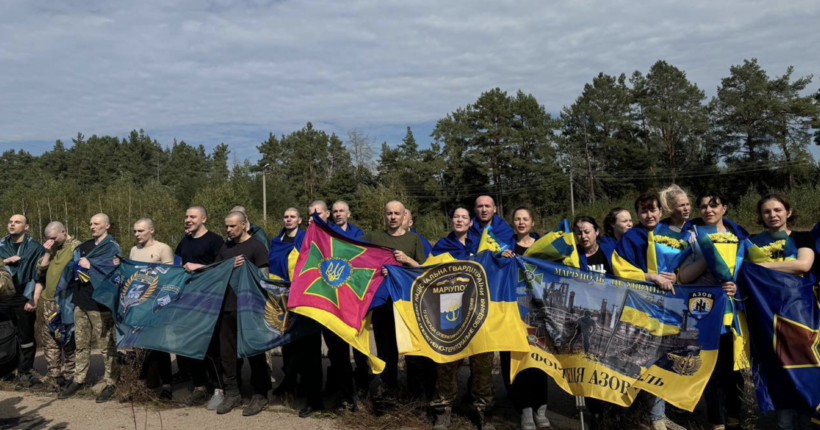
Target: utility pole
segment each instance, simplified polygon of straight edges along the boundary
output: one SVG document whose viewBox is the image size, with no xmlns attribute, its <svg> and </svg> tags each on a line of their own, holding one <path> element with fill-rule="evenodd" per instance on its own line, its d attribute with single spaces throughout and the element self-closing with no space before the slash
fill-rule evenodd
<svg viewBox="0 0 820 430">
<path fill-rule="evenodd" d="M 263 176 L 263 182 L 262 186 L 263 190 L 263 224 L 267 225 L 266 224 L 267 210 L 267 206 L 266 183 L 266 172 L 270 165 L 269 163 L 264 165 L 262 170 Z"/>
<path fill-rule="evenodd" d="M 572 174 L 571 169 L 569 169 L 570 188 L 571 198 L 571 208 L 572 216 L 574 219 L 575 215 L 574 194 L 574 186 Z"/>
</svg>

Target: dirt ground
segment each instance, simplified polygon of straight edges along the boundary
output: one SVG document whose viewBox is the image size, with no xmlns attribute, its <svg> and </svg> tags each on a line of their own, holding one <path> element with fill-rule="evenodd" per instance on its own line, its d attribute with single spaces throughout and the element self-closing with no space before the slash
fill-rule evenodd
<svg viewBox="0 0 820 430">
<path fill-rule="evenodd" d="M 94 394 L 103 388 L 100 382 L 90 390 L 83 390 L 80 397 L 58 401 L 55 393 L 13 391 L 13 384 L 3 383 L 0 387 L 0 429 L 44 430 L 49 429 L 112 429 L 157 430 L 174 429 L 185 430 L 272 429 L 301 429 L 376 428 L 387 429 L 432 428 L 432 422 L 425 419 L 423 409 L 397 412 L 397 416 L 375 418 L 366 411 L 342 416 L 326 413 L 317 418 L 299 419 L 296 410 L 279 405 L 273 405 L 255 417 L 242 417 L 241 408 L 225 415 L 219 415 L 202 407 L 190 408 L 175 404 L 163 406 L 123 403 L 113 400 L 103 404 L 96 404 Z M 552 429 L 581 429 L 578 411 L 575 406 L 575 400 L 550 381 L 548 416 L 552 423 Z M 492 421 L 499 430 L 518 429 L 519 419 L 512 406 L 499 375 L 495 375 L 496 404 L 493 410 Z M 702 400 L 693 414 L 667 407 L 667 414 L 677 422 L 691 429 L 706 429 L 705 406 Z M 96 353 L 92 358 L 89 381 L 99 380 L 103 374 L 102 356 Z M 181 403 L 188 395 L 188 382 L 174 384 L 174 403 Z M 460 394 L 465 392 L 470 368 L 464 365 L 459 372 Z M 34 369 L 41 374 L 45 373 L 45 361 L 39 354 Z M 274 362 L 274 378 L 281 381 L 281 361 Z M 459 430 L 471 428 L 469 421 L 462 417 L 457 420 Z M 763 420 L 755 428 L 770 428 L 767 421 Z M 335 399 L 327 397 L 326 406 L 331 407 Z M 245 365 L 244 379 L 247 385 L 249 371 Z M 244 392 L 245 397 L 250 397 L 251 392 Z M 457 413 L 463 412 L 457 407 Z"/>
</svg>

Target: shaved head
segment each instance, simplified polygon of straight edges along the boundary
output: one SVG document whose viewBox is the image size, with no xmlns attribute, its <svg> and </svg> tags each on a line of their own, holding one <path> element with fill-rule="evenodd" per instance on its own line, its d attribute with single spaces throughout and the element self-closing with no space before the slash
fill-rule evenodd
<svg viewBox="0 0 820 430">
<path fill-rule="evenodd" d="M 45 227 L 44 232 L 45 235 L 48 236 L 53 233 L 58 233 L 62 231 L 65 231 L 65 227 L 63 223 L 58 221 L 52 221 Z"/>
<path fill-rule="evenodd" d="M 231 212 L 241 212 L 247 215 L 246 208 L 243 206 L 234 206 L 231 210 Z"/>
<path fill-rule="evenodd" d="M 192 206 L 187 209 L 186 212 L 193 210 L 199 211 L 201 215 L 201 217 L 207 217 L 207 213 L 206 209 L 202 206 Z"/>
<path fill-rule="evenodd" d="M 389 207 L 393 206 L 394 207 L 400 207 L 401 211 L 405 213 L 406 209 L 403 203 L 397 200 L 392 200 L 385 204 L 385 210 L 387 211 Z"/>
<path fill-rule="evenodd" d="M 236 219 L 240 222 L 242 223 L 246 223 L 247 221 L 247 217 L 244 212 L 238 211 L 232 211 L 226 216 L 226 220 L 229 219 Z"/>
<path fill-rule="evenodd" d="M 98 221 L 103 225 L 111 224 L 110 223 L 110 219 L 107 214 L 101 213 L 99 213 L 94 215 L 91 219 L 92 221 L 96 219 Z"/>
<path fill-rule="evenodd" d="M 146 228 L 150 229 L 154 229 L 154 223 L 152 219 L 150 218 L 141 218 L 134 223 L 135 226 L 139 224 L 144 224 Z"/>
</svg>

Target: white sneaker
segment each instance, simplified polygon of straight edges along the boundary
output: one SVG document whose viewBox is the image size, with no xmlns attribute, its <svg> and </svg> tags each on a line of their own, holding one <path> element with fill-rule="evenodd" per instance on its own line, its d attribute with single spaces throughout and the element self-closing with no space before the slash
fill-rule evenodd
<svg viewBox="0 0 820 430">
<path fill-rule="evenodd" d="M 539 407 L 534 415 L 534 419 L 535 423 L 538 428 L 546 428 L 551 426 L 550 422 L 546 415 L 547 407 L 546 403 Z"/>
<path fill-rule="evenodd" d="M 520 426 L 521 430 L 536 430 L 537 428 L 533 416 L 533 412 L 532 408 L 523 408 L 521 416 L 521 422 Z"/>
<path fill-rule="evenodd" d="M 219 389 L 215 389 L 213 396 L 211 398 L 207 404 L 207 410 L 214 411 L 220 406 L 224 399 L 224 395 L 223 390 Z"/>
</svg>

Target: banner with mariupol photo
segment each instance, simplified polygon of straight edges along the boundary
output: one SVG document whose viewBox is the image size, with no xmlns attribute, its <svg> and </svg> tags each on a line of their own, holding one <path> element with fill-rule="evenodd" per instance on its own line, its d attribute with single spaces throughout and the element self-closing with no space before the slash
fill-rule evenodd
<svg viewBox="0 0 820 430">
<path fill-rule="evenodd" d="M 513 354 L 511 374 L 515 375 L 527 369 L 540 369 L 553 378 L 561 388 L 573 395 L 591 397 L 625 406 L 632 404 L 640 389 L 649 392 L 680 408 L 692 411 L 699 400 L 716 363 L 726 297 L 720 287 L 675 285 L 675 292 L 658 290 L 653 284 L 625 280 L 575 269 L 537 259 L 524 257 L 519 259 L 517 298 L 522 318 L 526 324 L 530 350 L 528 354 Z"/>
</svg>

